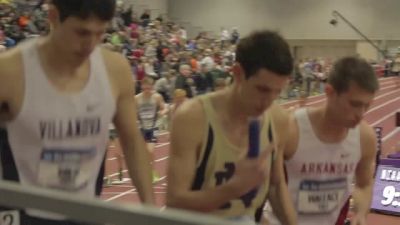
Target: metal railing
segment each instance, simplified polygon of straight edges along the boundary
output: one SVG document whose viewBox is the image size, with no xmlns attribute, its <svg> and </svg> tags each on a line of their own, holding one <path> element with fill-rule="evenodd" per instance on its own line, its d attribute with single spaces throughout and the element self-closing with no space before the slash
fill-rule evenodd
<svg viewBox="0 0 400 225">
<path fill-rule="evenodd" d="M 27 208 L 64 215 L 67 219 L 88 223 L 122 225 L 134 224 L 139 225 L 235 225 L 239 224 L 202 214 L 184 211 L 169 209 L 162 211 L 158 208 L 142 205 L 130 205 L 119 203 L 113 203 L 105 202 L 99 199 L 84 197 L 68 193 L 29 186 L 23 186 L 13 182 L 4 181 L 0 181 L 0 206 L 23 209 Z"/>
</svg>

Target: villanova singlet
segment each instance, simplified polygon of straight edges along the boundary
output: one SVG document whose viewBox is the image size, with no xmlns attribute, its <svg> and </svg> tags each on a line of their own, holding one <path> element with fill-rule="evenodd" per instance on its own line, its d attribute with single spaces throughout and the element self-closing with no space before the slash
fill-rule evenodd
<svg viewBox="0 0 400 225">
<path fill-rule="evenodd" d="M 69 192 L 83 196 L 95 196 L 96 181 L 102 164 L 108 140 L 108 127 L 112 120 L 115 110 L 115 102 L 100 49 L 96 48 L 90 57 L 90 74 L 87 84 L 80 92 L 69 94 L 58 91 L 48 80 L 41 66 L 35 41 L 31 41 L 22 47 L 22 52 L 24 71 L 25 87 L 23 101 L 20 111 L 16 118 L 6 125 L 7 134 L 1 134 L 7 136 L 10 153 L 5 157 L 6 151 L 2 150 L 1 165 L 3 169 L 3 179 L 19 181 L 23 185 L 30 185 Z M 33 216 L 56 219 L 62 219 L 60 216 L 35 210 L 26 210 L 27 213 Z M 10 164 L 10 156 L 14 159 Z"/>
<path fill-rule="evenodd" d="M 208 96 L 200 96 L 207 119 L 207 127 L 208 131 L 203 138 L 205 146 L 202 148 L 199 160 L 198 159 L 196 173 L 194 181 L 192 185 L 192 190 L 197 190 L 216 187 L 228 181 L 233 176 L 235 169 L 235 164 L 239 159 L 239 153 L 241 150 L 230 142 L 224 134 L 216 115 L 216 113 Z M 261 218 L 262 208 L 266 198 L 269 188 L 269 179 L 266 179 L 264 183 L 259 187 L 257 192 L 253 192 L 228 202 L 212 213 L 213 214 L 229 219 L 233 219 L 255 221 Z M 265 150 L 272 140 L 272 128 L 270 116 L 266 113 L 263 117 L 263 123 L 260 132 L 260 151 Z M 272 160 L 274 154 L 269 154 L 268 159 L 270 168 L 271 168 Z"/>
<path fill-rule="evenodd" d="M 338 143 L 325 143 L 319 140 L 314 131 L 306 108 L 302 108 L 295 112 L 295 116 L 298 126 L 299 139 L 298 146 L 294 155 L 285 164 L 287 171 L 289 191 L 291 195 L 292 201 L 298 214 L 298 225 L 331 225 L 335 224 L 342 208 L 349 198 L 352 191 L 352 184 L 356 167 L 361 157 L 360 136 L 359 126 L 353 129 L 349 129 L 347 137 L 342 141 Z M 270 224 L 279 224 L 275 222 Z"/>
</svg>

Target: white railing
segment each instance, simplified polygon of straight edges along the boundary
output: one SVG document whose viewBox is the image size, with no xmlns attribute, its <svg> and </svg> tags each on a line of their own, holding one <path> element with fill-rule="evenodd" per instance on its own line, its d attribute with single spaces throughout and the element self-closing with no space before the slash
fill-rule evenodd
<svg viewBox="0 0 400 225">
<path fill-rule="evenodd" d="M 87 198 L 80 196 L 63 192 L 38 188 L 29 186 L 23 186 L 16 183 L 5 181 L 0 181 L 0 206 L 15 208 L 29 208 L 63 215 L 69 219 L 87 223 L 122 225 L 136 224 L 134 225 L 238 225 L 236 223 L 201 214 L 183 211 L 169 209 L 162 211 L 156 208 L 142 205 L 130 205 L 105 202 L 98 199 L 91 198 Z"/>
</svg>

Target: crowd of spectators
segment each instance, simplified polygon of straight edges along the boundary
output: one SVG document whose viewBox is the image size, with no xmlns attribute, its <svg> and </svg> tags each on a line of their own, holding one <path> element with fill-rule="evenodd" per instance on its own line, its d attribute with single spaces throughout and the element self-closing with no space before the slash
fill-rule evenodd
<svg viewBox="0 0 400 225">
<path fill-rule="evenodd" d="M 149 10 L 145 10 L 141 15 L 137 14 L 132 6 L 119 3 L 117 7 L 116 15 L 110 24 L 104 37 L 102 45 L 110 50 L 122 53 L 131 62 L 132 74 L 137 82 L 136 92 L 140 92 L 140 82 L 146 76 L 153 78 L 155 82 L 154 89 L 163 95 L 166 102 L 170 102 L 176 89 L 184 90 L 188 98 L 218 89 L 229 83 L 231 79 L 231 70 L 235 57 L 235 48 L 240 36 L 236 28 L 230 30 L 223 28 L 219 37 L 213 38 L 205 32 L 200 32 L 195 38 L 189 38 L 185 28 L 160 16 L 153 18 Z M 6 2 L 0 3 L 0 52 L 13 47 L 20 42 L 26 39 L 46 34 L 49 30 L 49 26 L 46 20 L 47 5 L 42 1 L 28 1 L 19 4 Z"/>
<path fill-rule="evenodd" d="M 119 1 L 116 14 L 105 34 L 102 45 L 110 50 L 120 52 L 129 60 L 132 68 L 132 74 L 137 82 L 136 93 L 140 92 L 140 83 L 146 75 L 154 79 L 154 89 L 163 96 L 166 102 L 172 102 L 175 89 L 181 89 L 185 91 L 187 97 L 189 98 L 222 88 L 231 82 L 231 68 L 235 59 L 235 49 L 240 36 L 238 30 L 234 27 L 230 29 L 222 28 L 220 34 L 212 37 L 206 32 L 200 32 L 195 38 L 189 38 L 187 32 L 184 27 L 159 15 L 151 15 L 150 10 L 145 10 L 139 15 L 132 6 Z M 17 4 L 12 1 L 0 0 L 0 52 L 12 47 L 24 40 L 33 37 L 44 35 L 50 30 L 46 19 L 47 6 L 44 1 L 17 1 Z M 283 95 L 284 98 L 297 97 L 302 93 L 307 96 L 321 93 L 328 74 L 332 64 L 332 60 L 319 58 L 317 59 L 302 59 L 297 62 L 291 84 Z M 393 68 L 385 68 L 386 72 L 398 73 L 400 67 L 396 62 L 400 60 L 392 60 Z"/>
</svg>

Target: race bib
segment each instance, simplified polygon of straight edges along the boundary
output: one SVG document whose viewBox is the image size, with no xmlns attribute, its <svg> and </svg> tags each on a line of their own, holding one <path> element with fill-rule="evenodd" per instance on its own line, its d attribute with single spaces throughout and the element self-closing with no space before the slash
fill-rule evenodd
<svg viewBox="0 0 400 225">
<path fill-rule="evenodd" d="M 92 172 L 95 164 L 95 160 L 96 153 L 95 148 L 87 149 L 59 149 L 53 148 L 51 149 L 44 149 L 41 155 L 41 159 L 39 164 L 38 179 L 39 184 L 46 187 L 71 191 L 78 191 L 85 188 L 88 185 L 89 181 L 93 176 Z"/>
<path fill-rule="evenodd" d="M 142 114 L 141 117 L 142 120 L 147 120 L 154 119 L 155 116 L 153 112 L 150 113 Z"/>
<path fill-rule="evenodd" d="M 254 220 L 254 218 L 249 216 L 240 216 L 236 217 L 234 217 L 227 219 L 230 221 L 235 223 L 233 224 L 240 225 L 257 225 L 257 224 Z"/>
<path fill-rule="evenodd" d="M 347 184 L 346 179 L 342 178 L 340 179 L 324 181 L 318 181 L 306 180 L 300 183 L 300 188 L 298 194 L 297 208 L 299 213 L 306 214 L 322 214 L 329 213 L 336 209 L 343 198 L 347 188 Z"/>
<path fill-rule="evenodd" d="M 144 104 L 142 105 L 141 105 L 139 110 L 140 118 L 144 120 L 147 119 L 153 119 L 155 116 L 157 111 L 157 107 L 151 104 L 150 105 Z"/>
<path fill-rule="evenodd" d="M 20 225 L 20 216 L 19 211 L 15 210 L 11 210 L 13 211 L 0 211 L 0 225 Z"/>
</svg>

